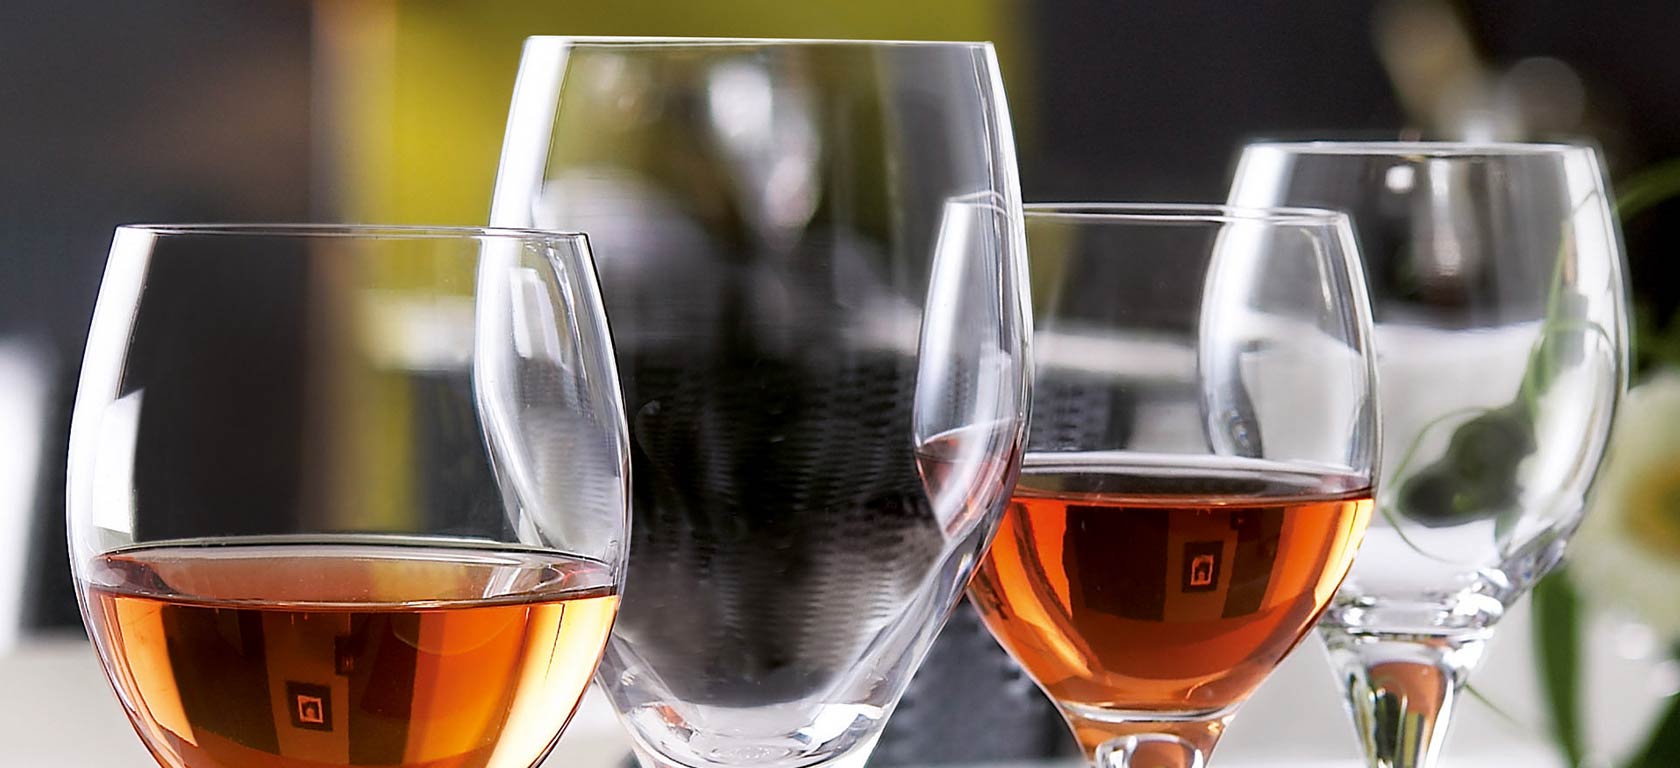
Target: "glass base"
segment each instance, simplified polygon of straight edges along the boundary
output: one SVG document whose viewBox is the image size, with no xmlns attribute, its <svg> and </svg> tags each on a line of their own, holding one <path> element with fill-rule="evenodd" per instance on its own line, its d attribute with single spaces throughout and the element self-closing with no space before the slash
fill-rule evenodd
<svg viewBox="0 0 1680 768">
<path fill-rule="evenodd" d="M 1368 765 L 1374 768 L 1426 768 L 1435 765 L 1446 736 L 1457 695 L 1482 654 L 1492 629 L 1453 635 L 1404 634 L 1356 631 L 1341 627 L 1321 626 L 1320 630 L 1344 688 L 1347 707 L 1357 729 Z"/>
<path fill-rule="evenodd" d="M 1236 705 L 1218 710 L 1187 713 L 1111 710 L 1066 703 L 1059 705 L 1075 736 L 1096 768 L 1204 768 L 1214 748 L 1237 709 Z"/>
<path fill-rule="evenodd" d="M 770 750 L 760 753 L 737 753 L 744 762 L 755 765 L 774 765 L 801 766 L 820 765 L 824 768 L 864 768 L 873 752 L 879 735 L 877 734 L 855 745 L 849 750 L 828 756 L 817 756 L 814 760 L 809 756 L 796 756 L 785 754 L 779 750 Z M 638 739 L 632 738 L 632 752 L 640 768 L 724 768 L 730 764 L 714 759 L 707 759 L 700 765 L 689 765 L 650 749 Z"/>
<path fill-rule="evenodd" d="M 740 708 L 698 707 L 693 720 L 675 719 L 673 708 L 655 705 L 636 708 L 619 716 L 630 734 L 637 763 L 643 768 L 805 768 L 818 765 L 828 768 L 864 768 L 880 737 L 885 713 L 878 707 L 829 705 L 814 716 L 810 708 L 794 704 Z M 780 727 L 796 722 L 805 723 L 804 727 Z"/>
</svg>

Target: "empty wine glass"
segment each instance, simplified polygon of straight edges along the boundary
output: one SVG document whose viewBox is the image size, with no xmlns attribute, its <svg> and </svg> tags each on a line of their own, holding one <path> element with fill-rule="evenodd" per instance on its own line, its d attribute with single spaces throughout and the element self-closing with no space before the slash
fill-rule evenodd
<svg viewBox="0 0 1680 768">
<path fill-rule="evenodd" d="M 1247 209 L 1205 205 L 1033 204 L 1025 215 L 1033 287 L 1035 376 L 1033 420 L 1022 474 L 998 533 L 969 591 L 993 633 L 1058 705 L 1084 750 L 1099 768 L 1200 768 L 1237 709 L 1314 624 L 1350 567 L 1370 513 L 1378 447 L 1368 309 L 1346 216 L 1309 209 Z"/>
<path fill-rule="evenodd" d="M 987 44 L 965 43 L 631 38 L 532 38 L 526 45 L 511 108 L 491 223 L 587 230 L 596 248 L 631 424 L 635 526 L 624 607 L 598 676 L 647 766 L 806 766 L 828 762 L 861 765 L 990 537 L 1019 464 L 1029 382 L 1019 199 L 1011 136 L 993 51 Z"/>
<path fill-rule="evenodd" d="M 72 563 L 86 625 L 111 683 L 146 748 L 166 768 L 370 766 L 532 767 L 550 750 L 588 684 L 616 613 L 627 542 L 627 439 L 614 366 L 586 242 L 580 235 L 487 229 L 196 225 L 120 227 L 116 232 L 94 315 L 74 410 L 69 457 L 68 513 Z"/>
<path fill-rule="evenodd" d="M 1626 383 L 1628 342 L 1621 249 L 1596 151 L 1588 147 L 1551 144 L 1360 143 L 1254 143 L 1243 151 L 1230 195 L 1232 203 L 1322 205 L 1349 211 L 1359 238 L 1374 308 L 1385 462 L 1376 517 L 1359 561 L 1321 627 L 1368 757 L 1373 766 L 1429 766 L 1438 756 L 1455 699 L 1502 614 L 1557 562 L 1584 509 L 1583 497 L 1603 454 L 1612 414 Z"/>
</svg>

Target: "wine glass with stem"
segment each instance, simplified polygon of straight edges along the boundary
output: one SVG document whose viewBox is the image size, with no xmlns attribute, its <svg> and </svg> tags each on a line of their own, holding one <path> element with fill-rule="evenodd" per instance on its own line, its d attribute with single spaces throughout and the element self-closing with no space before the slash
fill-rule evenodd
<svg viewBox="0 0 1680 768">
<path fill-rule="evenodd" d="M 587 230 L 596 249 L 624 387 L 634 462 L 634 532 L 624 606 L 598 675 L 646 767 L 862 765 L 994 530 L 1020 461 L 1030 385 L 1018 184 L 1010 129 L 993 50 L 984 43 L 658 38 L 538 37 L 527 41 L 513 97 L 492 212 L 492 224 Z"/>
<path fill-rule="evenodd" d="M 117 228 L 95 309 L 74 409 L 68 465 L 68 540 L 84 620 L 110 683 L 144 745 L 164 768 L 378 766 L 534 767 L 551 749 L 589 682 L 615 617 L 628 542 L 628 444 L 615 369 L 586 241 L 582 235 L 515 230 L 301 225 L 156 225 Z"/>
<path fill-rule="evenodd" d="M 1099 768 L 1203 767 L 1237 708 L 1313 626 L 1351 565 L 1371 510 L 1378 444 L 1368 310 L 1348 220 L 1328 210 L 1148 204 L 1029 204 L 1025 210 L 1035 328 L 1034 410 L 1023 470 L 998 533 L 970 588 L 971 599 L 996 637 L 1059 707 L 1084 751 Z"/>
<path fill-rule="evenodd" d="M 1439 756 L 1455 700 L 1502 615 L 1557 563 L 1584 510 L 1584 496 L 1603 455 L 1615 405 L 1626 387 L 1628 345 L 1623 258 L 1596 149 L 1564 144 L 1387 142 L 1259 143 L 1244 148 L 1229 197 L 1235 204 L 1320 204 L 1350 212 L 1369 278 L 1385 437 L 1382 491 L 1364 551 L 1321 627 L 1369 762 L 1374 766 L 1430 766 Z"/>
</svg>

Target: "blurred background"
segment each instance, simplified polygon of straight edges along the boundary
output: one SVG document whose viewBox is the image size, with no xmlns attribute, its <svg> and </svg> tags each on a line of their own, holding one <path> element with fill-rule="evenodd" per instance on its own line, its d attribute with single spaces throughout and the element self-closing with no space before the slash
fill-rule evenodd
<svg viewBox="0 0 1680 768">
<path fill-rule="evenodd" d="M 7 0 L 0 4 L 0 660 L 0 682 L 68 679 L 97 689 L 97 706 L 125 757 L 97 764 L 146 766 L 81 642 L 63 535 L 64 454 L 78 363 L 113 226 L 140 221 L 290 221 L 484 224 L 521 40 L 535 34 L 699 35 L 992 40 L 997 45 L 1014 119 L 1026 200 L 1222 200 L 1236 151 L 1248 139 L 1267 137 L 1520 139 L 1583 138 L 1602 145 L 1614 183 L 1662 197 L 1665 162 L 1680 157 L 1680 62 L 1672 51 L 1680 4 L 1651 0 L 1255 2 L 1216 0 L 849 0 L 845 2 L 726 1 L 438 0 L 152 0 Z M 1633 615 L 1608 615 L 1585 629 L 1588 692 L 1618 702 L 1617 711 L 1588 714 L 1589 762 L 1606 765 L 1638 743 L 1680 684 L 1663 639 Z M 1319 651 L 1309 644 L 1249 707 L 1220 752 L 1223 765 L 1305 756 L 1350 760 L 1357 755 Z M 1473 701 L 1459 730 L 1487 736 L 1484 747 L 1527 766 L 1557 760 L 1526 630 L 1506 629 L 1476 685 L 1491 705 Z M 1662 364 L 1680 291 L 1674 258 L 1680 203 L 1656 203 L 1624 223 L 1647 373 Z M 0 737 L 43 755 L 67 755 L 79 726 L 49 718 L 28 699 L 0 698 Z M 591 753 L 606 767 L 623 754 L 615 741 Z M 573 731 L 609 733 L 611 721 L 587 721 Z"/>
</svg>

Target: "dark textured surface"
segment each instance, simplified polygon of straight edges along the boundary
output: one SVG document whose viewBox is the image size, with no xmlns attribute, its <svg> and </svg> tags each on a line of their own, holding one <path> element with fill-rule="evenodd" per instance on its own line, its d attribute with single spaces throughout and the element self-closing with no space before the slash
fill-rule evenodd
<svg viewBox="0 0 1680 768">
<path fill-rule="evenodd" d="M 889 722 L 870 762 L 871 767 L 988 763 L 1039 760 L 1078 755 L 1078 748 L 1056 707 L 994 639 L 966 598 L 957 606 Z M 1034 389 L 1035 410 L 1028 444 L 1036 449 L 1074 448 L 1105 440 L 1124 441 L 1130 430 L 1134 402 L 1131 396 L 1091 375 L 1041 371 Z"/>
<path fill-rule="evenodd" d="M 916 469 L 909 423 L 914 360 L 894 355 L 788 361 L 769 358 L 732 359 L 727 354 L 714 360 L 675 361 L 658 355 L 631 359 L 628 374 L 635 490 L 630 571 L 616 635 L 648 663 L 677 697 L 696 704 L 757 705 L 815 695 L 846 673 L 883 625 L 902 612 L 935 563 L 944 543 Z"/>
<path fill-rule="evenodd" d="M 886 728 L 869 765 L 877 767 L 959 763 L 972 764 L 1041 759 L 1077 754 L 1077 747 L 1055 707 L 985 629 L 976 611 L 965 601 L 958 605 Z"/>
</svg>

